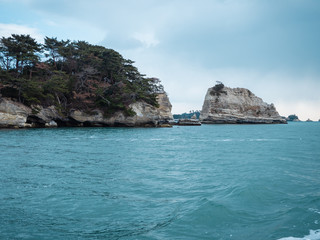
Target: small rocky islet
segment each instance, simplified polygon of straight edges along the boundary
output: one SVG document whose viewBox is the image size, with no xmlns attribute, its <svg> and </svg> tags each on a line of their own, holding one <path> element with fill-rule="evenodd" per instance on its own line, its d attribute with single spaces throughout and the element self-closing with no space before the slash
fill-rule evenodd
<svg viewBox="0 0 320 240">
<path fill-rule="evenodd" d="M 221 82 L 213 87 L 208 89 L 203 105 L 200 117 L 200 122 L 208 124 L 284 124 L 288 122 L 280 116 L 273 104 L 267 104 L 260 98 L 254 95 L 250 90 L 243 88 L 233 88 L 225 87 Z"/>
</svg>

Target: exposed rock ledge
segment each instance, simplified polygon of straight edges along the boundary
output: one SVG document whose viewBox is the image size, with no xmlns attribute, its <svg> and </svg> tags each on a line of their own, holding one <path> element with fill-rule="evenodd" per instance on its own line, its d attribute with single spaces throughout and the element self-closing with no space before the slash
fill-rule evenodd
<svg viewBox="0 0 320 240">
<path fill-rule="evenodd" d="M 250 90 L 242 88 L 233 88 L 225 87 L 222 83 L 212 88 L 209 88 L 205 97 L 205 98 L 200 117 L 200 121 L 203 123 L 216 124 L 263 124 L 286 123 L 286 120 L 281 117 L 273 104 L 267 104 L 260 98 L 254 95 Z"/>
<path fill-rule="evenodd" d="M 201 126 L 201 122 L 197 119 L 179 119 L 178 123 L 177 124 L 177 125 L 184 126 Z"/>
<path fill-rule="evenodd" d="M 76 109 L 71 110 L 67 116 L 62 116 L 54 105 L 46 108 L 40 106 L 34 106 L 31 108 L 19 103 L 6 98 L 0 98 L 0 128 L 19 128 L 42 127 L 78 126 L 76 127 L 87 126 L 107 126 L 144 127 L 155 127 L 168 126 L 167 122 L 173 119 L 171 112 L 172 107 L 170 101 L 165 93 L 160 93 L 157 98 L 159 105 L 159 109 L 153 106 L 144 102 L 136 102 L 130 105 L 130 106 L 137 115 L 131 116 L 125 116 L 123 112 L 117 112 L 113 115 L 109 117 L 105 117 L 100 109 L 93 109 L 90 114 Z"/>
</svg>

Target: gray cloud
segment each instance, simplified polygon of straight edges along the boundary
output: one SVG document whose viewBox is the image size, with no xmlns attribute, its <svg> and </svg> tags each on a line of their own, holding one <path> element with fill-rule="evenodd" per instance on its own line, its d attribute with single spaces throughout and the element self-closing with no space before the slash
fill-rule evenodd
<svg viewBox="0 0 320 240">
<path fill-rule="evenodd" d="M 25 2 L 32 8 L 58 21 L 62 19 L 65 24 L 74 24 L 78 21 L 80 26 L 84 21 L 90 28 L 90 24 L 105 33 L 105 38 L 98 43 L 120 50 L 125 50 L 143 47 L 143 43 L 133 36 L 153 34 L 157 39 L 159 52 L 166 52 L 186 58 L 195 59 L 208 67 L 235 67 L 254 68 L 267 71 L 274 68 L 295 70 L 299 68 L 318 68 L 320 61 L 320 48 L 318 44 L 320 37 L 320 33 L 317 29 L 320 24 L 320 1 L 277 1 L 273 0 L 264 2 L 250 1 L 211 1 L 207 0 L 197 1 L 184 1 L 180 0 L 172 1 L 132 1 L 126 0 L 108 1 L 90 0 L 92 1 L 79 0 L 76 5 L 73 1 L 58 0 L 53 2 L 46 0 L 31 0 Z"/>
</svg>

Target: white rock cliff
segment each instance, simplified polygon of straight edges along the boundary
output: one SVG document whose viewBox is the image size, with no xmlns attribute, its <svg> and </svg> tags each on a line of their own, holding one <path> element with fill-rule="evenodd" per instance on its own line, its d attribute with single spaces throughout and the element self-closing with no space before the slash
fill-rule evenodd
<svg viewBox="0 0 320 240">
<path fill-rule="evenodd" d="M 61 115 L 55 106 L 46 107 L 38 106 L 34 106 L 31 108 L 19 103 L 6 98 L 0 98 L 0 128 L 15 128 L 38 127 L 76 126 L 116 126 L 139 127 L 139 126 L 146 127 L 146 126 L 155 127 L 165 125 L 169 121 L 173 119 L 171 112 L 172 107 L 167 95 L 163 93 L 157 95 L 157 99 L 159 104 L 158 108 L 144 102 L 140 101 L 134 103 L 129 106 L 136 114 L 133 116 L 127 116 L 122 112 L 117 112 L 111 116 L 106 117 L 100 109 L 94 109 L 89 113 L 75 109 L 71 110 L 67 116 Z"/>
<path fill-rule="evenodd" d="M 217 85 L 214 87 L 208 89 L 203 105 L 200 117 L 200 121 L 203 123 L 219 124 L 243 124 L 241 123 L 254 124 L 259 123 L 263 124 L 282 123 L 286 123 L 286 120 L 281 117 L 273 104 L 267 104 L 260 98 L 254 95 L 250 90 L 243 88 L 233 88 L 225 87 L 222 85 Z"/>
</svg>

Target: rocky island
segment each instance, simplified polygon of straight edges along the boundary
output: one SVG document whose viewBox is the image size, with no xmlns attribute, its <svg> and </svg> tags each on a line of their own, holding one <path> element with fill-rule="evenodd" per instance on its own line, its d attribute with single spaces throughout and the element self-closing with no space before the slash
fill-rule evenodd
<svg viewBox="0 0 320 240">
<path fill-rule="evenodd" d="M 21 35 L 13 34 L 9 37 L 1 37 L 0 42 L 0 128 L 54 127 L 67 126 L 77 127 L 82 126 L 110 126 L 147 127 L 170 126 L 168 122 L 173 119 L 171 112 L 171 104 L 158 78 L 148 78 L 139 72 L 131 60 L 125 59 L 117 52 L 102 46 L 92 45 L 84 41 L 66 41 L 46 37 L 43 44 L 38 43 L 28 35 Z"/>
<path fill-rule="evenodd" d="M 200 121 L 203 123 L 212 124 L 274 124 L 287 123 L 286 120 L 281 117 L 273 104 L 267 104 L 260 98 L 254 95 L 250 90 L 243 88 L 233 88 L 225 87 L 222 83 L 218 83 L 213 87 L 208 89 L 203 105 L 200 117 Z"/>
</svg>

